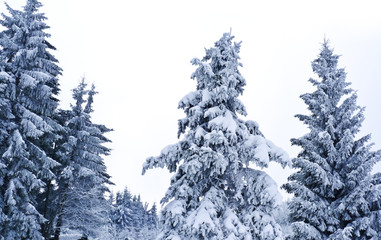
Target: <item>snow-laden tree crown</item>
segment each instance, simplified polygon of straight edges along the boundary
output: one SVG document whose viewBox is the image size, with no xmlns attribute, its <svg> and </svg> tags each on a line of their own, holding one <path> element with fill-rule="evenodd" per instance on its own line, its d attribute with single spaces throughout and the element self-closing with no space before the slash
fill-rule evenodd
<svg viewBox="0 0 381 240">
<path fill-rule="evenodd" d="M 275 161 L 285 166 L 288 162 L 288 155 L 265 138 L 254 121 L 245 121 L 240 119 L 238 115 L 246 115 L 246 110 L 243 104 L 238 98 L 243 92 L 246 82 L 239 70 L 241 66 L 239 54 L 241 43 L 232 43 L 233 37 L 230 33 L 225 33 L 220 40 L 216 42 L 214 47 L 207 49 L 203 59 L 194 59 L 190 62 L 197 67 L 191 78 L 197 81 L 197 86 L 196 90 L 186 95 L 179 103 L 179 108 L 183 109 L 186 116 L 179 120 L 179 127 L 178 136 L 183 138 L 177 143 L 164 148 L 159 156 L 148 158 L 143 167 L 143 174 L 150 168 L 165 167 L 174 174 L 170 182 L 170 187 L 161 202 L 165 205 L 161 213 L 161 221 L 163 228 L 158 239 L 261 239 L 283 239 L 280 227 L 274 220 L 272 211 L 279 201 L 280 197 L 275 183 L 265 172 L 249 168 L 250 163 L 262 168 L 267 167 L 270 161 Z"/>
<path fill-rule="evenodd" d="M 3 18 L 0 22 L 4 29 L 0 34 L 0 103 L 1 111 L 0 129 L 1 133 L 0 142 L 0 238 L 11 239 L 43 239 L 42 234 L 47 213 L 46 205 L 51 203 L 47 195 L 51 181 L 55 180 L 56 175 L 53 169 L 60 164 L 53 158 L 51 154 L 54 150 L 54 142 L 57 138 L 56 132 L 63 128 L 54 119 L 53 115 L 58 105 L 57 95 L 59 91 L 58 78 L 62 71 L 50 51 L 55 49 L 48 41 L 49 35 L 45 32 L 48 27 L 44 22 L 45 18 L 44 14 L 37 12 L 42 4 L 35 0 L 28 0 L 22 11 L 15 10 L 7 5 L 9 15 L 3 14 Z"/>
<path fill-rule="evenodd" d="M 356 104 L 357 96 L 356 92 L 349 88 L 350 83 L 346 82 L 346 75 L 345 70 L 337 67 L 339 58 L 329 46 L 328 41 L 324 41 L 320 54 L 312 63 L 312 68 L 319 80 L 312 79 L 308 80 L 317 88 L 314 92 L 304 94 L 300 96 L 307 105 L 311 115 L 295 115 L 310 129 L 307 134 L 299 138 L 291 140 L 292 144 L 302 148 L 297 158 L 293 159 L 293 166 L 298 171 L 289 177 L 289 182 L 283 186 L 287 191 L 295 196 L 289 204 L 291 218 L 294 234 L 293 239 L 380 239 L 380 226 L 375 219 L 376 217 L 380 223 L 380 186 L 375 177 L 371 175 L 372 168 L 376 162 L 380 160 L 380 153 L 371 150 L 372 143 L 368 145 L 370 134 L 360 138 L 356 138 L 364 118 L 364 109 Z"/>
</svg>

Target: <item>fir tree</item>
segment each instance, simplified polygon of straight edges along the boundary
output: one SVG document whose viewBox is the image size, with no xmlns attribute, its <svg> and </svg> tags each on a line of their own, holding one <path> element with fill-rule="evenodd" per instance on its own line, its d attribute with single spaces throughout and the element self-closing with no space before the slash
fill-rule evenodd
<svg viewBox="0 0 381 240">
<path fill-rule="evenodd" d="M 147 225 L 150 226 L 151 229 L 156 229 L 158 228 L 158 224 L 157 209 L 156 203 L 154 203 L 151 208 L 147 213 L 148 214 Z"/>
<path fill-rule="evenodd" d="M 346 82 L 346 74 L 343 68 L 337 68 L 339 56 L 334 54 L 327 41 L 323 42 L 321 51 L 317 59 L 312 62 L 312 67 L 320 81 L 313 79 L 308 80 L 318 89 L 312 93 L 304 93 L 301 97 L 307 105 L 311 115 L 295 115 L 309 128 L 309 132 L 301 138 L 291 140 L 292 144 L 302 148 L 297 158 L 293 159 L 293 166 L 298 171 L 289 177 L 289 182 L 283 186 L 288 192 L 295 195 L 289 205 L 292 224 L 294 234 L 292 239 L 378 239 L 376 230 L 372 225 L 371 214 L 376 210 L 372 206 L 376 199 L 371 198 L 375 185 L 370 174 L 372 167 L 379 159 L 378 153 L 371 151 L 371 144 L 366 143 L 371 139 L 369 135 L 357 139 L 356 135 L 359 131 L 364 118 L 364 108 L 359 107 L 356 103 L 357 97 L 356 92 L 349 88 L 350 83 Z"/>
<path fill-rule="evenodd" d="M 116 195 L 116 201 L 114 209 L 115 209 L 113 214 L 112 215 L 112 219 L 115 225 L 117 232 L 121 232 L 125 229 L 131 226 L 133 221 L 132 214 L 133 214 L 131 208 L 132 197 L 130 192 L 129 192 L 127 188 L 125 188 L 123 192 L 123 193 L 118 192 Z"/>
<path fill-rule="evenodd" d="M 134 196 L 130 205 L 131 211 L 133 212 L 132 217 L 132 227 L 136 229 L 137 228 L 144 225 L 142 224 L 145 224 L 146 210 L 144 207 L 140 197 L 140 195 L 136 196 Z"/>
<path fill-rule="evenodd" d="M 46 216 L 42 206 L 47 206 L 49 199 L 47 198 L 49 185 L 55 178 L 55 173 L 51 170 L 59 164 L 50 157 L 57 137 L 56 133 L 61 127 L 52 117 L 57 108 L 58 102 L 56 96 L 59 91 L 58 80 L 57 76 L 61 74 L 61 69 L 57 66 L 57 61 L 48 50 L 56 50 L 47 40 L 50 36 L 45 31 L 48 27 L 44 22 L 46 18 L 43 13 L 37 12 L 41 5 L 37 0 L 28 0 L 23 10 L 18 12 L 7 5 L 10 16 L 4 15 L 0 23 L 6 29 L 0 33 L 1 58 L 1 105 L 4 111 L 2 115 L 3 121 L 2 126 L 1 149 L 2 161 L 0 166 L 2 170 L 1 197 L 4 201 L 3 213 L 6 217 L 6 224 L 0 226 L 0 233 L 6 239 L 42 239 L 41 228 L 45 221 Z M 41 201 L 36 202 L 39 195 L 44 195 Z"/>
<path fill-rule="evenodd" d="M 126 187 L 123 192 L 117 192 L 116 196 L 116 200 L 113 206 L 114 211 L 112 212 L 112 216 L 113 226 L 115 230 L 114 238 L 119 239 L 137 239 L 135 240 L 154 239 L 157 235 L 157 218 L 156 207 L 155 203 L 149 211 L 147 202 L 144 206 L 141 201 L 139 196 L 132 196 Z"/>
<path fill-rule="evenodd" d="M 2 66 L 0 72 L 0 152 L 3 153 L 7 150 L 8 146 L 7 139 L 9 139 L 9 135 L 8 128 L 12 126 L 11 120 L 12 112 L 11 102 L 7 96 L 7 87 L 13 79 L 9 75 L 4 72 L 4 66 Z M 9 222 L 8 217 L 4 211 L 7 204 L 4 200 L 4 194 L 7 188 L 7 170 L 8 172 L 7 162 L 5 158 L 1 157 L 0 160 L 0 239 L 3 240 L 4 238 L 4 228 Z M 4 61 L 0 61 L 0 65 L 4 65 Z"/>
<path fill-rule="evenodd" d="M 238 98 L 243 92 L 246 81 L 241 75 L 238 68 L 242 66 L 239 60 L 240 43 L 232 43 L 233 36 L 225 33 L 222 38 L 215 43 L 215 47 L 206 50 L 206 55 L 202 60 L 192 59 L 192 64 L 198 66 L 191 79 L 197 79 L 197 89 L 184 97 L 179 104 L 179 108 L 183 109 L 186 115 L 184 119 L 179 120 L 179 127 L 178 136 L 184 135 L 183 139 L 176 144 L 164 148 L 159 157 L 149 157 L 143 167 L 143 173 L 150 168 L 159 167 L 165 167 L 174 174 L 171 180 L 169 189 L 161 202 L 166 204 L 161 213 L 161 221 L 163 228 L 158 239 L 207 239 L 211 240 L 232 239 L 283 239 L 280 227 L 274 220 L 272 213 L 273 208 L 277 205 L 279 196 L 274 181 L 262 171 L 254 170 L 248 167 L 249 163 L 253 163 L 260 167 L 267 167 L 270 161 L 277 161 L 285 165 L 288 161 L 287 155 L 276 147 L 261 134 L 256 123 L 239 119 L 238 114 L 246 115 L 245 107 Z"/>
<path fill-rule="evenodd" d="M 93 97 L 96 93 L 93 85 L 90 91 L 86 90 L 87 85 L 83 79 L 77 88 L 73 90 L 73 97 L 76 102 L 70 111 L 63 111 L 61 114 L 65 121 L 66 133 L 62 147 L 59 152 L 62 168 L 62 172 L 58 181 L 60 189 L 60 201 L 59 210 L 55 234 L 55 239 L 59 238 L 62 228 L 76 230 L 89 237 L 94 237 L 98 235 L 102 225 L 106 225 L 111 221 L 107 218 L 109 210 L 104 194 L 109 191 L 107 185 L 112 184 L 109 179 L 104 162 L 103 157 L 109 154 L 110 150 L 102 144 L 110 141 L 103 135 L 107 132 L 111 130 L 104 126 L 92 123 L 90 115 L 92 111 Z M 88 96 L 87 100 L 84 99 L 87 94 Z"/>
</svg>

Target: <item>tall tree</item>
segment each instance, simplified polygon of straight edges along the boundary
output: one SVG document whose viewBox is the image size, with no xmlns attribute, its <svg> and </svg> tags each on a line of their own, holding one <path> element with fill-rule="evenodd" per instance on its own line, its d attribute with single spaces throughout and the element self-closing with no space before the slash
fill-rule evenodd
<svg viewBox="0 0 381 240">
<path fill-rule="evenodd" d="M 170 172 L 174 172 L 168 191 L 162 200 L 162 204 L 166 204 L 161 213 L 161 221 L 163 228 L 158 239 L 208 239 L 212 240 L 229 239 L 282 239 L 281 227 L 273 220 L 272 211 L 277 204 L 279 196 L 274 181 L 262 171 L 255 170 L 248 167 L 249 163 L 253 163 L 260 167 L 267 167 L 269 161 L 277 161 L 284 165 L 289 161 L 287 155 L 264 137 L 258 129 L 258 125 L 252 121 L 242 121 L 237 114 L 246 115 L 245 107 L 238 98 L 243 92 L 246 82 L 240 73 L 238 68 L 242 66 L 239 60 L 240 43 L 233 43 L 231 34 L 226 33 L 212 48 L 206 50 L 206 55 L 202 60 L 192 59 L 192 64 L 198 66 L 191 79 L 197 79 L 197 89 L 184 97 L 179 104 L 179 108 L 184 110 L 186 117 L 179 121 L 178 137 L 185 135 L 177 144 L 171 145 L 163 149 L 159 157 L 149 157 L 143 167 L 143 175 L 149 168 L 160 167 L 166 167 Z"/>
<path fill-rule="evenodd" d="M 55 175 L 51 169 L 59 165 L 50 155 L 54 146 L 54 142 L 57 136 L 55 132 L 59 130 L 61 126 L 52 117 L 58 106 L 58 101 L 56 97 L 59 91 L 58 78 L 61 72 L 56 60 L 50 51 L 56 49 L 46 40 L 51 36 L 44 31 L 49 27 L 43 22 L 47 19 L 43 13 L 37 12 L 41 5 L 37 0 L 28 0 L 22 11 L 17 11 L 7 5 L 10 16 L 4 15 L 0 23 L 5 29 L 0 33 L 1 59 L 1 80 L 2 84 L 1 95 L 2 108 L 6 110 L 3 115 L 4 125 L 1 141 L 2 170 L 1 197 L 4 201 L 3 213 L 7 216 L 5 225 L 1 224 L 0 233 L 6 239 L 42 239 L 40 227 L 45 221 L 45 214 L 42 206 L 47 204 L 50 182 L 55 179 Z M 45 195 L 42 202 L 36 202 L 37 197 L 41 194 Z"/>
<path fill-rule="evenodd" d="M 293 166 L 298 171 L 289 177 L 289 182 L 283 186 L 288 192 L 295 195 L 289 205 L 292 224 L 294 234 L 293 239 L 378 239 L 376 231 L 372 225 L 371 214 L 378 209 L 372 207 L 377 200 L 371 192 L 377 189 L 371 175 L 372 166 L 380 160 L 379 153 L 371 151 L 372 144 L 368 144 L 370 134 L 360 138 L 356 138 L 364 118 L 364 109 L 356 104 L 357 97 L 356 92 L 349 88 L 350 83 L 346 82 L 346 74 L 343 68 L 337 68 L 339 56 L 334 54 L 327 41 L 325 40 L 318 58 L 312 62 L 312 68 L 320 80 L 311 79 L 309 80 L 316 88 L 315 92 L 303 94 L 301 97 L 307 105 L 311 115 L 295 115 L 309 128 L 309 132 L 301 138 L 291 140 L 292 144 L 303 148 L 296 158 L 292 160 Z M 380 195 L 378 191 L 378 202 Z"/>
<path fill-rule="evenodd" d="M 94 84 L 90 90 L 86 90 L 87 85 L 83 78 L 78 87 L 73 90 L 73 96 L 75 103 L 72 107 L 71 111 L 67 111 L 62 113 L 63 118 L 65 118 L 66 135 L 59 151 L 62 166 L 62 172 L 58 181 L 60 189 L 59 210 L 55 234 L 55 239 L 59 239 L 62 228 L 76 230 L 87 236 L 96 237 L 103 225 L 107 225 L 111 220 L 107 218 L 109 210 L 105 195 L 109 191 L 107 184 L 112 184 L 109 179 L 104 162 L 103 156 L 108 155 L 111 150 L 103 144 L 110 141 L 103 135 L 112 130 L 102 125 L 94 124 L 91 119 L 93 97 L 96 93 Z"/>
</svg>

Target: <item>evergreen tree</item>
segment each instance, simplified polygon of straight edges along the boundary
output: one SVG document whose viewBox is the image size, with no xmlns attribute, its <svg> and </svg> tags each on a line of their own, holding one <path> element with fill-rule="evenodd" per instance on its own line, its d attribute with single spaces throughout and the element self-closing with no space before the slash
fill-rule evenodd
<svg viewBox="0 0 381 240">
<path fill-rule="evenodd" d="M 12 126 L 12 124 L 10 120 L 12 115 L 12 110 L 11 103 L 7 95 L 7 88 L 10 83 L 12 79 L 9 75 L 4 72 L 4 61 L 0 61 L 1 70 L 0 71 L 0 152 L 3 153 L 7 150 L 8 146 L 7 140 L 9 137 L 8 128 Z M 5 158 L 1 157 L 0 160 L 0 240 L 4 240 L 4 228 L 9 222 L 8 217 L 4 211 L 5 209 L 6 203 L 4 200 L 4 194 L 7 188 L 7 175 L 8 165 Z"/>
<path fill-rule="evenodd" d="M 118 192 L 116 195 L 116 199 L 115 208 L 112 219 L 118 232 L 120 232 L 129 227 L 132 226 L 133 219 L 132 215 L 133 215 L 131 208 L 132 197 L 130 192 L 129 192 L 127 188 L 125 188 L 123 192 L 123 193 Z"/>
<path fill-rule="evenodd" d="M 356 135 L 359 131 L 364 118 L 364 109 L 356 105 L 357 94 L 351 89 L 347 87 L 351 84 L 347 82 L 345 70 L 337 67 L 339 56 L 334 54 L 327 41 L 323 42 L 321 51 L 317 59 L 312 62 L 312 67 L 320 81 L 313 79 L 308 80 L 318 89 L 312 93 L 304 93 L 301 97 L 307 105 L 311 115 L 295 115 L 309 128 L 309 132 L 301 138 L 291 140 L 292 144 L 302 148 L 297 158 L 293 159 L 293 167 L 299 170 L 289 177 L 289 182 L 283 186 L 288 192 L 295 195 L 289 205 L 290 211 L 290 216 L 294 233 L 293 239 L 379 239 L 372 223 L 371 214 L 378 209 L 372 207 L 378 199 L 371 197 L 376 187 L 370 174 L 373 165 L 380 159 L 378 152 L 371 151 L 371 144 L 366 143 L 371 139 L 369 135 L 356 139 Z M 380 201 L 380 191 L 377 197 Z"/>
<path fill-rule="evenodd" d="M 161 213 L 161 221 L 163 228 L 158 239 L 207 239 L 211 240 L 232 239 L 283 239 L 280 227 L 274 220 L 272 213 L 273 209 L 279 201 L 279 196 L 274 181 L 262 171 L 255 170 L 248 167 L 249 163 L 253 163 L 260 167 L 267 167 L 270 161 L 277 161 L 284 165 L 288 163 L 287 155 L 264 137 L 260 132 L 256 123 L 239 119 L 238 114 L 246 115 L 245 107 L 238 98 L 246 83 L 238 68 L 242 66 L 239 60 L 240 43 L 232 43 L 233 36 L 225 33 L 222 38 L 215 43 L 215 47 L 206 50 L 206 55 L 202 60 L 192 59 L 192 64 L 198 66 L 191 79 L 197 79 L 197 89 L 184 97 L 179 104 L 179 108 L 183 109 L 186 115 L 184 119 L 179 120 L 179 127 L 178 136 L 184 134 L 184 138 L 176 144 L 164 148 L 159 157 L 149 157 L 143 167 L 143 175 L 149 168 L 164 167 L 175 174 L 171 179 L 169 188 L 161 203 L 166 204 Z"/>
<path fill-rule="evenodd" d="M 142 224 L 145 224 L 146 210 L 144 207 L 142 202 L 140 196 L 134 196 L 130 205 L 131 211 L 133 212 L 132 217 L 132 226 L 133 228 L 137 228 L 144 225 Z"/>
<path fill-rule="evenodd" d="M 71 111 L 65 111 L 61 113 L 62 117 L 66 119 L 66 134 L 62 147 L 59 152 L 61 162 L 63 167 L 58 182 L 60 189 L 60 201 L 59 210 L 55 233 L 55 239 L 59 238 L 62 228 L 76 230 L 88 237 L 94 237 L 98 235 L 102 225 L 107 225 L 111 220 L 107 218 L 109 210 L 104 194 L 109 191 L 107 185 L 111 183 L 104 164 L 103 156 L 109 154 L 110 150 L 102 144 L 110 141 L 103 134 L 111 130 L 103 125 L 99 125 L 92 123 L 90 115 L 92 111 L 93 97 L 96 93 L 93 85 L 90 91 L 86 90 L 87 85 L 83 79 L 77 88 L 73 90 L 73 97 L 76 102 L 72 107 Z M 88 96 L 87 100 L 84 99 L 87 94 Z"/>
<path fill-rule="evenodd" d="M 156 204 L 148 211 L 148 204 L 143 204 L 141 201 L 139 196 L 132 196 L 126 187 L 123 192 L 117 192 L 116 196 L 116 200 L 113 206 L 114 211 L 112 212 L 112 216 L 113 226 L 115 230 L 114 238 L 119 239 L 137 239 L 135 240 L 154 239 L 157 235 L 157 221 Z"/>
<path fill-rule="evenodd" d="M 23 10 L 18 12 L 7 5 L 10 16 L 4 15 L 0 23 L 5 28 L 0 35 L 1 57 L 1 106 L 4 111 L 1 115 L 2 119 L 1 130 L 1 153 L 2 159 L 0 165 L 2 179 L 1 184 L 1 204 L 5 204 L 0 217 L 1 221 L 6 220 L 5 224 L 0 224 L 0 234 L 6 239 L 42 239 L 41 226 L 46 222 L 44 208 L 48 203 L 48 189 L 55 176 L 52 169 L 59 164 L 50 157 L 57 137 L 56 133 L 61 127 L 52 117 L 56 110 L 58 105 L 57 95 L 59 91 L 58 80 L 57 76 L 61 74 L 61 69 L 57 66 L 57 61 L 48 50 L 56 50 L 47 40 L 50 36 L 45 31 L 48 27 L 44 22 L 46 18 L 43 13 L 37 12 L 41 5 L 37 0 L 28 0 Z M 36 202 L 39 196 L 41 201 Z"/>
<path fill-rule="evenodd" d="M 154 203 L 151 208 L 147 213 L 148 214 L 147 225 L 150 226 L 151 229 L 156 229 L 158 228 L 158 224 L 157 209 L 156 203 Z"/>
</svg>

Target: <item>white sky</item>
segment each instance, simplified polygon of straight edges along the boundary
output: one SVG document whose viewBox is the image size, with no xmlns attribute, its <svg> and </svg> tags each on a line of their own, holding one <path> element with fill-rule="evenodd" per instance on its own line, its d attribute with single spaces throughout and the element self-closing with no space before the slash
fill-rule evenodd
<svg viewBox="0 0 381 240">
<path fill-rule="evenodd" d="M 189 63 L 193 57 L 204 57 L 204 48 L 210 48 L 230 27 L 238 42 L 242 40 L 241 56 L 243 65 L 241 72 L 248 83 L 242 99 L 248 111 L 247 118 L 258 122 L 261 130 L 267 138 L 287 151 L 292 158 L 298 153 L 297 147 L 291 147 L 289 139 L 302 136 L 307 130 L 293 115 L 306 112 L 306 106 L 298 95 L 315 90 L 307 80 L 313 76 L 310 63 L 316 58 L 325 35 L 330 41 L 336 53 L 341 55 L 340 66 L 346 68 L 348 81 L 352 82 L 352 88 L 358 91 L 358 103 L 366 109 L 362 135 L 371 133 L 377 148 L 381 148 L 381 97 L 379 93 L 381 85 L 381 18 L 379 1 L 336 1 L 329 0 L 317 1 L 256 1 L 194 0 L 190 1 L 148 0 L 135 1 L 121 0 L 41 0 L 50 26 L 51 42 L 58 50 L 54 53 L 63 69 L 60 98 L 63 107 L 67 108 L 71 100 L 71 91 L 78 83 L 82 76 L 86 76 L 89 83 L 94 82 L 99 92 L 95 99 L 94 122 L 101 123 L 116 130 L 107 136 L 114 142 L 110 146 L 113 150 L 111 156 L 106 158 L 106 165 L 114 183 L 113 190 L 120 190 L 127 186 L 133 194 L 141 194 L 143 201 L 159 202 L 169 185 L 170 174 L 165 170 L 151 170 L 141 177 L 142 164 L 148 156 L 157 156 L 163 147 L 177 142 L 177 120 L 184 117 L 183 111 L 177 109 L 178 101 L 189 92 L 195 90 L 195 82 L 189 78 L 195 67 Z M 280 185 L 285 182 L 290 170 L 284 170 L 274 164 L 268 172 Z M 19 0 L 7 0 L 10 5 L 17 8 L 26 2 Z M 4 13 L 4 3 L 0 8 Z"/>
</svg>

